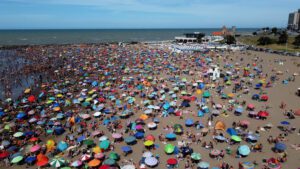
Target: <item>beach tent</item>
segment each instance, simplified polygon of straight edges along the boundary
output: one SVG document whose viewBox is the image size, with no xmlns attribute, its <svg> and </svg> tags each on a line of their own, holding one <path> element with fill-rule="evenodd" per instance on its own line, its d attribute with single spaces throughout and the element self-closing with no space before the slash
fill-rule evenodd
<svg viewBox="0 0 300 169">
<path fill-rule="evenodd" d="M 216 129 L 214 130 L 221 130 L 225 131 L 226 126 L 224 122 L 220 121 L 217 121 L 214 128 Z"/>
</svg>

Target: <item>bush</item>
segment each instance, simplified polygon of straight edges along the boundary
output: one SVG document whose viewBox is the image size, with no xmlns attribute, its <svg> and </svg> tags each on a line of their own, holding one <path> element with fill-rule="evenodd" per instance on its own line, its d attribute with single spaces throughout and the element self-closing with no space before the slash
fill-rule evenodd
<svg viewBox="0 0 300 169">
<path fill-rule="evenodd" d="M 296 36 L 294 41 L 293 44 L 294 45 L 298 48 L 300 47 L 300 34 L 297 36 Z"/>
<path fill-rule="evenodd" d="M 288 35 L 286 31 L 285 31 L 281 33 L 278 40 L 278 44 L 283 44 L 287 43 L 288 39 Z"/>
<path fill-rule="evenodd" d="M 273 43 L 273 40 L 271 38 L 267 37 L 263 37 L 265 36 L 261 37 L 256 41 L 258 41 L 258 45 L 268 45 Z"/>
<path fill-rule="evenodd" d="M 224 39 L 226 44 L 230 44 L 228 45 L 232 44 L 235 44 L 236 42 L 236 40 L 234 36 L 230 35 L 226 35 Z"/>
</svg>

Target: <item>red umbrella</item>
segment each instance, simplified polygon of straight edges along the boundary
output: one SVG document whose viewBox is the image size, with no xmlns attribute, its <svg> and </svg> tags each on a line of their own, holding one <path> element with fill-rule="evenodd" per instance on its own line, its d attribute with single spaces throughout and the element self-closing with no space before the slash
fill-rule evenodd
<svg viewBox="0 0 300 169">
<path fill-rule="evenodd" d="M 31 95 L 28 97 L 28 101 L 32 103 L 35 102 L 36 99 L 35 96 Z"/>
<path fill-rule="evenodd" d="M 269 116 L 269 113 L 265 111 L 259 111 L 258 114 L 258 116 L 262 117 L 266 117 Z"/>
<path fill-rule="evenodd" d="M 177 159 L 173 158 L 169 158 L 167 161 L 167 164 L 172 165 L 176 165 L 178 163 Z"/>
<path fill-rule="evenodd" d="M 185 100 L 191 101 L 191 97 L 187 96 L 183 96 L 181 97 L 184 101 Z"/>
<path fill-rule="evenodd" d="M 103 165 L 98 168 L 99 169 L 109 169 L 111 167 L 108 165 Z"/>
<path fill-rule="evenodd" d="M 262 95 L 261 98 L 261 100 L 267 101 L 269 97 L 266 95 Z"/>
<path fill-rule="evenodd" d="M 152 135 L 150 134 L 146 136 L 145 140 L 148 140 L 155 141 L 155 137 Z"/>
<path fill-rule="evenodd" d="M 2 151 L 0 154 L 0 159 L 1 159 L 5 158 L 9 156 L 9 152 L 5 151 Z"/>
<path fill-rule="evenodd" d="M 252 104 L 248 104 L 247 107 L 249 109 L 254 109 L 256 107 Z"/>
<path fill-rule="evenodd" d="M 100 98 L 97 100 L 101 103 L 104 103 L 105 102 L 105 98 Z"/>
<path fill-rule="evenodd" d="M 33 137 L 28 140 L 32 142 L 38 141 L 38 138 L 37 137 Z"/>
</svg>

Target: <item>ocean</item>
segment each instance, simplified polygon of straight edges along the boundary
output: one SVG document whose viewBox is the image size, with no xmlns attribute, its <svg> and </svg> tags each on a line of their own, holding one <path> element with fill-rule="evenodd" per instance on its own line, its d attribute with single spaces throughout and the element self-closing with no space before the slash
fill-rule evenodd
<svg viewBox="0 0 300 169">
<path fill-rule="evenodd" d="M 13 45 L 35 45 L 58 44 L 68 44 L 91 43 L 116 42 L 130 42 L 135 41 L 139 42 L 150 41 L 155 41 L 174 40 L 174 36 L 181 36 L 185 33 L 200 32 L 204 33 L 208 35 L 215 31 L 220 31 L 220 28 L 209 28 L 203 29 L 204 28 L 200 29 L 65 29 L 55 30 L 56 29 L 47 30 L 0 30 L 0 46 Z M 236 30 L 240 34 L 249 34 L 257 30 L 256 28 L 241 28 Z"/>
</svg>

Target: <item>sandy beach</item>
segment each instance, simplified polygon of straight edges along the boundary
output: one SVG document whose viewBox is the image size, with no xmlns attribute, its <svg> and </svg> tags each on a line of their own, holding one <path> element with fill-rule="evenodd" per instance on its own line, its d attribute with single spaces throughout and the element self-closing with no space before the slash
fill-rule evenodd
<svg viewBox="0 0 300 169">
<path fill-rule="evenodd" d="M 300 124 L 298 112 L 300 108 L 300 98 L 297 94 L 297 90 L 300 86 L 300 58 L 253 51 L 212 51 L 205 53 L 198 52 L 190 53 L 172 53 L 168 48 L 141 44 L 120 46 L 119 45 L 93 45 L 42 47 L 28 47 L 19 51 L 28 59 L 32 56 L 36 57 L 41 56 L 50 61 L 41 63 L 35 73 L 45 72 L 41 82 L 37 79 L 33 87 L 24 91 L 19 100 L 4 100 L 0 103 L 1 121 L 1 129 L 0 140 L 2 144 L 0 153 L 8 152 L 7 156 L 1 156 L 1 168 L 55 168 L 50 164 L 53 158 L 65 159 L 65 164 L 56 168 L 71 167 L 69 168 L 101 168 L 111 158 L 110 153 L 115 152 L 120 156 L 110 167 L 121 168 L 126 165 L 136 168 L 190 168 L 194 169 L 199 168 L 199 163 L 208 162 L 210 167 L 231 168 L 237 169 L 245 162 L 250 162 L 255 169 L 270 168 L 272 162 L 265 162 L 272 158 L 276 159 L 275 167 L 295 169 L 299 167 L 300 155 Z M 152 166 L 144 162 L 140 162 L 143 154 L 149 150 L 159 163 Z M 129 145 L 124 141 L 130 136 L 135 136 L 136 144 L 129 144 L 132 152 L 125 155 L 122 148 Z M 213 80 L 207 71 L 215 65 L 220 69 L 221 76 Z M 98 151 L 105 155 L 96 166 L 89 166 L 89 161 L 95 159 Z M 71 165 L 73 161 L 80 160 L 84 154 L 91 156 L 81 166 L 75 167 Z M 110 144 L 108 148 L 101 147 L 100 135 L 107 136 Z M 250 152 L 245 155 L 241 155 L 238 150 L 241 145 L 249 146 Z M 201 160 L 192 160 L 192 153 L 183 153 L 187 149 L 201 155 Z M 90 146 L 85 145 L 84 141 L 76 141 L 80 136 L 84 136 L 85 140 L 93 140 L 94 145 Z M 166 154 L 166 144 L 171 144 L 178 149 Z M 14 154 L 20 152 L 23 159 L 17 162 L 12 162 Z M 28 166 L 26 158 L 30 156 L 40 156 Z M 67 148 L 59 150 L 58 145 L 62 141 L 67 142 Z M 276 143 L 281 143 L 286 146 L 281 150 L 274 150 Z M 177 165 L 166 165 L 169 158 L 175 158 Z M 175 133 L 176 139 L 168 140 L 165 136 L 170 133 Z M 177 134 L 175 124 L 181 124 L 182 134 Z M 238 134 L 230 134 L 226 131 L 230 127 Z M 256 141 L 250 142 L 248 135 L 256 136 Z M 47 146 L 48 140 L 54 140 L 55 146 Z M 153 146 L 144 146 L 147 140 L 153 141 Z M 113 138 L 113 133 L 118 133 L 121 139 Z M 241 141 L 232 141 L 232 136 L 237 136 Z M 31 151 L 32 147 L 37 145 L 41 146 L 35 151 Z M 47 161 L 44 165 L 38 166 L 38 161 Z M 220 151 L 215 157 L 211 157 L 211 152 L 216 152 Z M 263 102 L 262 95 L 268 96 L 268 100 Z M 260 95 L 257 100 L 252 99 L 254 94 Z M 136 133 L 143 133 L 144 137 L 140 139 Z M 222 136 L 223 141 L 216 141 L 217 136 Z M 251 111 L 257 117 L 248 117 Z M 211 143 L 213 147 L 209 146 L 203 147 L 205 143 Z M 269 115 L 258 115 L 264 111 Z M 8 145 L 2 145 L 4 141 L 9 141 Z M 39 60 L 35 58 L 34 64 L 38 64 Z M 237 109 L 243 109 L 237 115 Z M 16 136 L 16 132 L 21 132 L 20 136 Z M 97 153 L 92 152 L 97 146 Z M 257 146 L 262 150 L 254 150 Z M 92 135 L 97 130 L 97 136 Z M 37 137 L 36 141 L 29 140 Z M 150 125 L 157 126 L 151 129 Z M 13 145 L 17 148 L 10 149 Z M 47 64 L 51 65 L 48 70 Z M 33 133 L 24 134 L 29 131 Z"/>
</svg>

